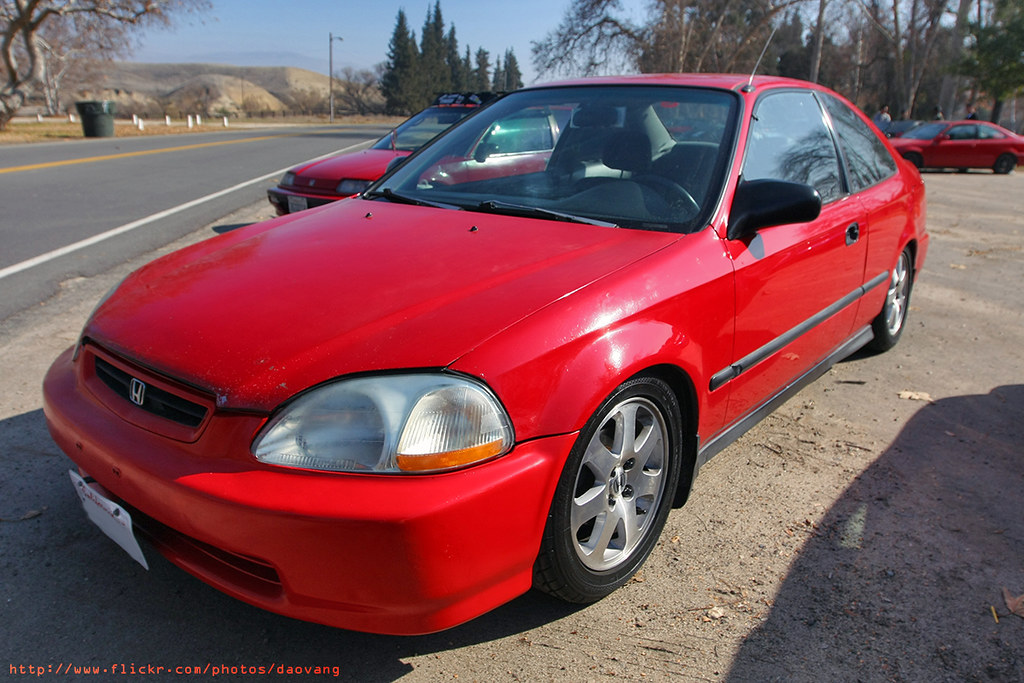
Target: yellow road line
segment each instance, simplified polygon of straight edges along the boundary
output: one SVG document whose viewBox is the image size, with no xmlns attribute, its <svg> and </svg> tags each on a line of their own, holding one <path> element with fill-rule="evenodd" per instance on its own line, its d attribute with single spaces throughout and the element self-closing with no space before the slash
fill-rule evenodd
<svg viewBox="0 0 1024 683">
<path fill-rule="evenodd" d="M 281 134 L 205 143 L 200 143 L 174 147 L 81 158 L 4 168 L 0 168 L 0 174 L 33 170 L 119 159 L 157 154 L 248 142 L 252 142 L 285 137 L 295 137 L 301 135 L 309 135 L 308 131 L 301 133 Z"/>
</svg>

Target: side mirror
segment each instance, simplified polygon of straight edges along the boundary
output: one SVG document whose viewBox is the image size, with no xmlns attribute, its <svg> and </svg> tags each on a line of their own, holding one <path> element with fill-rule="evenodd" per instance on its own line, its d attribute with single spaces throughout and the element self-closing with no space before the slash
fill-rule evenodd
<svg viewBox="0 0 1024 683">
<path fill-rule="evenodd" d="M 479 163 L 484 163 L 492 155 L 498 153 L 498 146 L 492 143 L 480 143 L 477 147 L 474 153 L 474 160 Z"/>
<path fill-rule="evenodd" d="M 763 180 L 742 181 L 735 192 L 731 208 L 727 236 L 732 241 L 755 233 L 758 229 L 784 224 L 810 222 L 819 216 L 821 209 L 821 198 L 817 190 L 808 185 L 780 180 L 763 179 Z"/>
<path fill-rule="evenodd" d="M 400 156 L 392 159 L 387 165 L 383 176 L 389 173 L 405 162 L 408 157 L 406 156 Z"/>
</svg>

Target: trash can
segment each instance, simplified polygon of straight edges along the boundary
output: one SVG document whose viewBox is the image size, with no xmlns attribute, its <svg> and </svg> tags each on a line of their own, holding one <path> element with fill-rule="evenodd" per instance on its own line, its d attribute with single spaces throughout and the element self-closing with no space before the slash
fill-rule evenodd
<svg viewBox="0 0 1024 683">
<path fill-rule="evenodd" d="M 110 137 L 114 136 L 113 116 L 116 112 L 116 103 L 112 101 L 84 101 L 74 103 L 81 118 L 82 126 L 85 137 Z"/>
</svg>

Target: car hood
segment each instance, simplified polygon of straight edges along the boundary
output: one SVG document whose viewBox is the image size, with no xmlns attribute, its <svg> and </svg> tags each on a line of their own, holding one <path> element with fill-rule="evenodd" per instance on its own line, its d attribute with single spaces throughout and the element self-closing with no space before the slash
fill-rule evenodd
<svg viewBox="0 0 1024 683">
<path fill-rule="evenodd" d="M 268 411 L 299 391 L 341 375 L 384 370 L 447 366 L 492 336 L 560 298 L 679 239 L 676 235 L 352 199 L 224 234 L 154 261 L 128 278 L 93 315 L 84 332 L 85 337 L 155 371 L 215 393 L 220 407 Z"/>
<path fill-rule="evenodd" d="M 346 178 L 366 180 L 375 180 L 384 174 L 388 164 L 395 158 L 407 156 L 409 152 L 397 151 L 386 149 L 367 149 L 362 151 L 334 156 L 294 169 L 295 174 L 305 178 L 327 179 L 339 181 Z"/>
</svg>

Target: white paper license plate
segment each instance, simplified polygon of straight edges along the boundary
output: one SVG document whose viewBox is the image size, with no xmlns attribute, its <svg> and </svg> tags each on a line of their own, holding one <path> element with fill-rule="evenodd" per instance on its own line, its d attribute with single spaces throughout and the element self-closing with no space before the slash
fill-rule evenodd
<svg viewBox="0 0 1024 683">
<path fill-rule="evenodd" d="M 75 489 L 79 496 L 88 518 L 132 557 L 148 570 L 148 564 L 133 532 L 130 514 L 122 507 L 101 494 L 74 471 L 68 470 Z"/>
<path fill-rule="evenodd" d="M 287 201 L 289 213 L 297 212 L 305 210 L 308 208 L 307 199 L 304 197 L 287 195 Z"/>
</svg>

